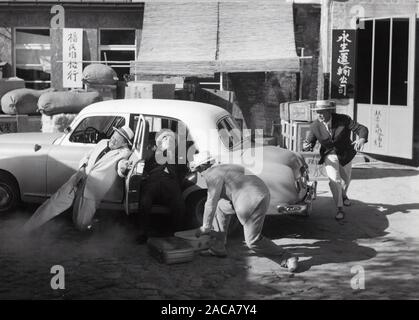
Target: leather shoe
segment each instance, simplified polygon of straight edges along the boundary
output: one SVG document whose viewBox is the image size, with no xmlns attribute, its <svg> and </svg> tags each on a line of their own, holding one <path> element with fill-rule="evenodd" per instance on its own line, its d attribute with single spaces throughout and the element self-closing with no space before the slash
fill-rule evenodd
<svg viewBox="0 0 419 320">
<path fill-rule="evenodd" d="M 281 261 L 280 266 L 288 269 L 289 272 L 295 272 L 298 267 L 298 257 L 292 256 L 294 257 L 287 256 Z"/>
</svg>

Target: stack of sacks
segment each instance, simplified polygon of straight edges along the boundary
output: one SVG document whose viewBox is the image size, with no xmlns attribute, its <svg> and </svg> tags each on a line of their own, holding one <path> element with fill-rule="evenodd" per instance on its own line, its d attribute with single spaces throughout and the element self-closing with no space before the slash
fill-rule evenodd
<svg viewBox="0 0 419 320">
<path fill-rule="evenodd" d="M 39 99 L 38 104 L 38 108 L 42 115 L 42 132 L 63 132 L 66 127 L 73 121 L 76 116 L 82 109 L 91 104 L 103 100 L 98 92 L 86 92 L 66 91 L 64 92 L 51 92 L 43 94 Z"/>
<path fill-rule="evenodd" d="M 12 78 L 0 78 L 0 100 L 6 93 L 16 89 L 25 88 L 25 85 L 24 80 L 16 77 Z M 3 113 L 0 106 L 0 114 Z"/>
<path fill-rule="evenodd" d="M 101 64 L 89 64 L 83 71 L 83 79 L 84 83 L 94 85 L 116 85 L 118 78 L 116 73 L 111 67 Z"/>
<path fill-rule="evenodd" d="M 117 87 L 118 77 L 115 71 L 110 67 L 106 65 L 100 64 L 89 64 L 83 71 L 83 81 L 86 85 L 87 91 L 94 91 L 99 92 L 104 100 L 112 99 L 116 98 L 116 91 Z"/>
<path fill-rule="evenodd" d="M 23 115 L 31 115 L 38 114 L 38 109 L 37 105 L 39 97 L 43 94 L 48 92 L 52 92 L 55 90 L 52 88 L 41 90 L 37 90 L 25 88 L 17 89 L 7 92 L 1 99 L 1 104 L 2 110 L 5 114 L 14 115 L 18 114 Z"/>
</svg>

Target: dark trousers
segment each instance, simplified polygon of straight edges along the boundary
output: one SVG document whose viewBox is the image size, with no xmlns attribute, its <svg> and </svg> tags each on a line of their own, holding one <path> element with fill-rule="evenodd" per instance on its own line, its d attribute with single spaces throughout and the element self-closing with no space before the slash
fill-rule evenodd
<svg viewBox="0 0 419 320">
<path fill-rule="evenodd" d="M 150 226 L 151 212 L 153 204 L 160 204 L 169 207 L 171 214 L 171 223 L 173 232 L 181 230 L 184 224 L 185 206 L 180 186 L 177 180 L 170 176 L 159 176 L 150 176 L 144 181 L 141 184 L 139 192 L 139 208 L 136 219 L 140 230 L 140 234 L 148 235 L 150 230 Z"/>
</svg>

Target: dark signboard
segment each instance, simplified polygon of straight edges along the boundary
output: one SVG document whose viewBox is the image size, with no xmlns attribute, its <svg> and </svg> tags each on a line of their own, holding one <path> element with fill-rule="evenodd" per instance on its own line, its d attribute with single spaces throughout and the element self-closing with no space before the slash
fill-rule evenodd
<svg viewBox="0 0 419 320">
<path fill-rule="evenodd" d="M 355 76 L 356 34 L 356 30 L 338 29 L 334 29 L 332 32 L 332 59 L 331 82 L 331 99 L 354 98 L 355 80 Z"/>
</svg>

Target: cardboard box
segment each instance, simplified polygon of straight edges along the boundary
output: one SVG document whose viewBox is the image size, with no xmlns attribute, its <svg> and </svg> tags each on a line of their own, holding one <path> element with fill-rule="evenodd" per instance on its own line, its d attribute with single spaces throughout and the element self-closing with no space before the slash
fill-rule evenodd
<svg viewBox="0 0 419 320">
<path fill-rule="evenodd" d="M 136 82 L 128 82 L 127 85 L 128 85 L 125 89 L 125 98 L 128 99 L 134 98 L 149 99 L 175 99 L 175 84 L 169 83 L 158 82 L 146 81 L 138 81 Z"/>
</svg>

